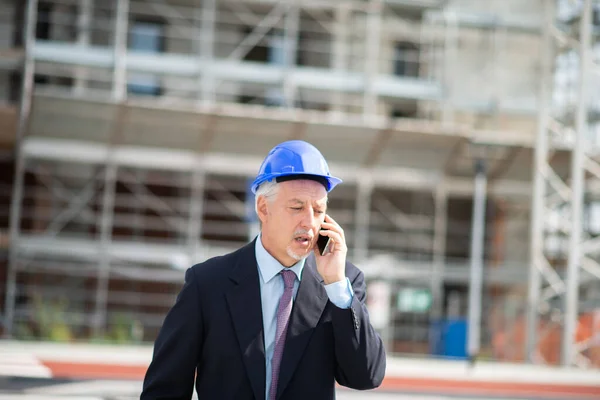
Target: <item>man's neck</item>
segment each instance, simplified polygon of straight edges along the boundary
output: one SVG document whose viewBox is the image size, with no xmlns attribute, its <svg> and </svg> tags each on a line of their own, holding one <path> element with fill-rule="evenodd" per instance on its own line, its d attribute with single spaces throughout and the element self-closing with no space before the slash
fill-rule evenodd
<svg viewBox="0 0 600 400">
<path fill-rule="evenodd" d="M 291 267 L 297 263 L 297 261 L 287 255 L 288 254 L 284 251 L 282 255 L 278 255 L 276 251 L 274 251 L 275 247 L 269 239 L 268 235 L 266 235 L 262 231 L 259 238 L 265 250 L 283 266 L 287 268 Z"/>
</svg>

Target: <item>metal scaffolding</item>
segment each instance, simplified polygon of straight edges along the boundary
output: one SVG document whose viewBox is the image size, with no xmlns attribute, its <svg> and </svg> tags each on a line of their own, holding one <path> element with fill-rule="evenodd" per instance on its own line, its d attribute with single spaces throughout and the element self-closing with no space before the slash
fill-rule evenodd
<svg viewBox="0 0 600 400">
<path fill-rule="evenodd" d="M 31 111 L 34 74 L 34 68 L 33 48 L 35 40 L 35 24 L 37 13 L 37 1 L 29 1 L 27 5 L 24 35 L 25 58 L 24 56 L 20 105 L 18 115 L 18 121 L 15 142 L 16 154 L 15 181 L 11 201 L 9 227 L 9 242 L 13 244 L 18 241 L 21 213 L 21 201 L 23 190 L 24 178 L 25 155 L 22 149 L 22 143 L 25 136 Z M 16 290 L 17 259 L 18 255 L 15 248 L 11 245 L 9 251 L 4 320 L 5 330 L 11 333 L 14 316 L 15 300 L 17 295 Z"/>
<path fill-rule="evenodd" d="M 390 352 L 407 350 L 393 345 L 394 340 L 427 343 L 431 323 L 455 312 L 466 316 L 470 256 L 483 261 L 484 285 L 494 286 L 500 297 L 526 280 L 526 259 L 503 257 L 500 235 L 526 250 L 526 205 L 531 196 L 530 178 L 533 137 L 526 135 L 534 119 L 536 99 L 520 87 L 529 79 L 509 79 L 510 85 L 484 85 L 507 74 L 510 31 L 516 41 L 537 44 L 539 26 L 508 17 L 474 18 L 435 1 L 315 1 L 213 0 L 172 2 L 165 0 L 50 0 L 51 11 L 28 1 L 26 58 L 11 212 L 11 246 L 4 312 L 4 333 L 14 336 L 68 291 L 65 319 L 76 337 L 118 336 L 124 319 L 146 329 L 139 339 L 152 338 L 181 283 L 183 268 L 237 248 L 256 233 L 248 211 L 253 200 L 246 189 L 266 151 L 277 142 L 292 138 L 309 140 L 323 152 L 345 184 L 330 195 L 331 214 L 346 229 L 351 259 L 364 269 L 368 280 L 384 279 L 393 285 L 393 294 L 405 288 L 430 291 L 433 301 L 426 314 L 392 312 Z M 487 168 L 487 209 L 478 208 L 477 255 L 470 254 L 473 194 L 481 179 L 476 182 L 473 164 L 483 153 Z M 514 232 L 505 232 L 495 226 L 497 200 L 505 201 Z M 481 340 L 489 349 L 491 340 L 486 304 L 481 304 Z M 542 232 L 536 207 L 545 194 L 535 191 L 533 232 Z M 547 106 L 540 120 L 544 133 L 554 126 Z M 35 32 L 36 23 L 52 23 L 45 38 Z M 535 53 L 526 48 L 523 64 L 534 65 Z M 555 152 L 562 161 L 569 149 L 562 146 Z M 544 178 L 565 193 L 552 174 Z M 537 100 L 551 97 L 548 84 Z M 545 157 L 544 142 L 535 151 Z M 532 283 L 541 276 L 532 268 Z M 512 72 L 522 74 L 522 64 Z"/>
<path fill-rule="evenodd" d="M 600 275 L 600 265 L 597 258 L 598 242 L 593 232 L 584 223 L 585 207 L 598 198 L 589 190 L 600 176 L 600 165 L 593 151 L 597 124 L 597 103 L 591 87 L 596 87 L 591 75 L 597 67 L 593 58 L 597 27 L 591 16 L 598 5 L 591 0 L 557 3 L 563 12 L 558 14 L 555 1 L 545 1 L 544 52 L 540 100 L 539 125 L 536 147 L 534 194 L 532 202 L 532 229 L 526 357 L 532 362 L 548 362 L 540 355 L 538 345 L 551 332 L 560 326 L 561 360 L 562 365 L 588 366 L 590 362 L 585 353 L 593 344 L 593 336 L 583 341 L 576 336 L 581 313 L 588 311 L 581 302 L 580 293 L 584 287 L 598 287 Z M 568 150 L 572 164 L 568 170 L 554 162 L 557 149 Z M 560 84 L 560 73 L 572 72 L 576 76 L 569 85 Z M 566 66 L 560 63 L 560 57 L 576 61 Z"/>
</svg>

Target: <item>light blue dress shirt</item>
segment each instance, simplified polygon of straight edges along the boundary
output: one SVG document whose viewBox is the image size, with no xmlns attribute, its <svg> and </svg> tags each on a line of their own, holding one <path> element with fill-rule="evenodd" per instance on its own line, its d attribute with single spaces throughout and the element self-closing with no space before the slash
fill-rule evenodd
<svg viewBox="0 0 600 400">
<path fill-rule="evenodd" d="M 271 363 L 274 351 L 274 345 L 277 323 L 277 311 L 279 300 L 283 293 L 284 289 L 283 281 L 278 274 L 284 267 L 272 256 L 267 252 L 262 243 L 260 234 L 257 238 L 255 247 L 256 259 L 259 271 L 260 279 L 260 288 L 263 320 L 265 353 L 266 365 L 266 382 L 265 399 L 268 399 L 268 394 L 271 383 Z M 346 280 L 337 282 L 324 286 L 330 301 L 339 308 L 349 308 L 352 302 L 354 293 L 347 277 Z M 305 263 L 304 259 L 289 268 L 295 273 L 297 278 L 294 283 L 293 298 L 295 300 Z"/>
</svg>

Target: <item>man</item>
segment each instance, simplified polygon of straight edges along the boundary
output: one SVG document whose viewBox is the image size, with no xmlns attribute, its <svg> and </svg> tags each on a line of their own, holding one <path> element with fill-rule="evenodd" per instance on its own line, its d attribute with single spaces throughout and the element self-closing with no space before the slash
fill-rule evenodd
<svg viewBox="0 0 600 400">
<path fill-rule="evenodd" d="M 205 261 L 187 270 L 184 285 L 166 319 L 155 343 L 153 359 L 146 374 L 141 399 L 191 399 L 194 383 L 199 399 L 316 400 L 335 398 L 335 381 L 347 387 L 364 390 L 378 387 L 383 380 L 386 364 L 384 347 L 380 338 L 371 326 L 365 304 L 365 284 L 362 272 L 346 260 L 347 246 L 343 229 L 326 213 L 327 195 L 341 180 L 330 175 L 326 161 L 315 147 L 303 141 L 287 141 L 273 148 L 264 161 L 252 187 L 262 232 L 251 243 L 232 253 Z M 319 235 L 331 238 L 330 252 L 321 255 L 317 245 Z"/>
</svg>

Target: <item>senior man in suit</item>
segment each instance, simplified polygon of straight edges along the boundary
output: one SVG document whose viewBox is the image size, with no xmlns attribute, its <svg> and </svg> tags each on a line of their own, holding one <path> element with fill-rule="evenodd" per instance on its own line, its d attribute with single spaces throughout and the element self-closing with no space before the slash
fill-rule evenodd
<svg viewBox="0 0 600 400">
<path fill-rule="evenodd" d="M 166 318 L 155 342 L 153 358 L 145 376 L 141 399 L 191 399 L 194 383 L 199 399 L 232 400 L 318 400 L 335 398 L 335 382 L 350 388 L 365 390 L 379 387 L 385 375 L 386 357 L 382 341 L 371 325 L 365 303 L 366 294 L 363 272 L 346 260 L 347 246 L 343 229 L 327 213 L 327 195 L 341 180 L 330 175 L 327 163 L 318 149 L 305 141 L 288 141 L 275 146 L 266 157 L 252 186 L 261 232 L 252 242 L 236 251 L 195 265 L 186 271 L 184 285 Z M 317 245 L 319 235 L 331 238 L 330 251 L 322 254 Z"/>
</svg>

